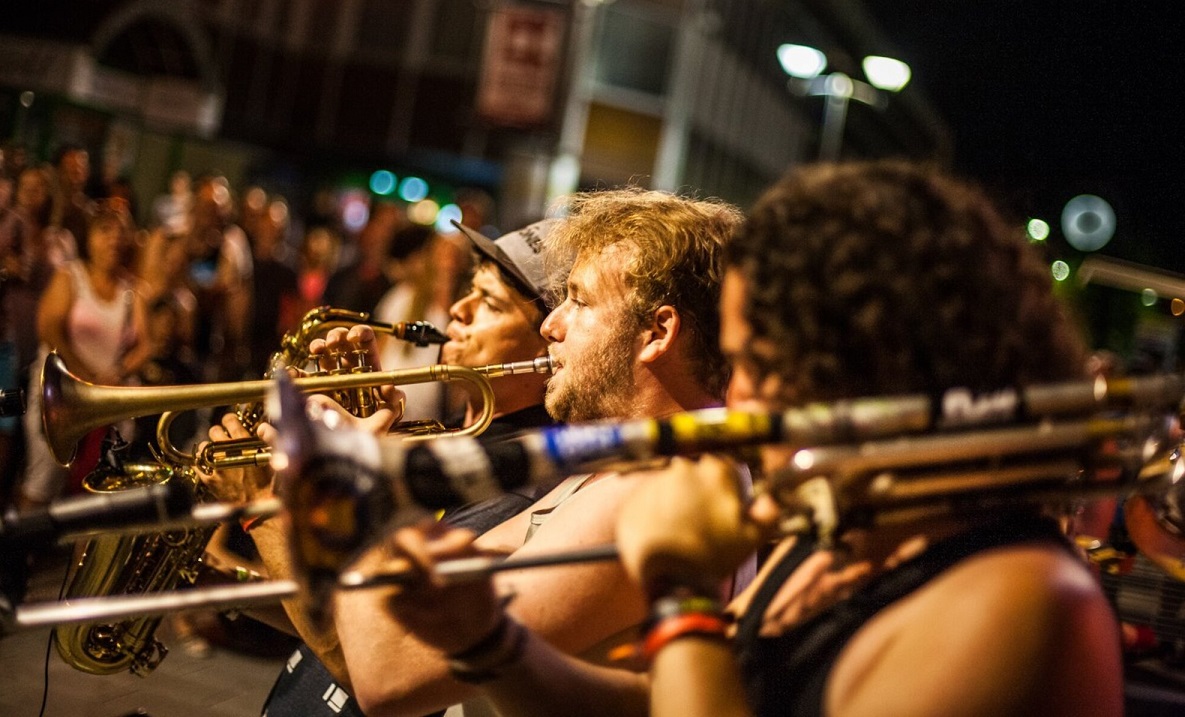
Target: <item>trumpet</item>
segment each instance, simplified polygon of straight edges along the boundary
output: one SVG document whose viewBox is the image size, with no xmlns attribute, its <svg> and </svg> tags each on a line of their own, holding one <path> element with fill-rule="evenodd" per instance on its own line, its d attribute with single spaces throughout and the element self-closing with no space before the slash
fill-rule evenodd
<svg viewBox="0 0 1185 717">
<path fill-rule="evenodd" d="M 157 413 L 261 400 L 274 382 L 267 380 L 156 387 L 123 387 L 92 384 L 70 373 L 59 355 L 51 352 L 42 370 L 43 400 L 43 428 L 53 456 L 61 465 L 70 465 L 76 444 L 93 429 L 129 418 Z M 482 395 L 482 409 L 474 423 L 453 433 L 457 435 L 477 435 L 487 427 L 493 416 L 495 397 L 487 379 L 522 373 L 550 373 L 553 369 L 549 356 L 532 360 L 470 368 L 444 364 L 408 369 L 298 378 L 293 381 L 299 390 L 306 392 L 342 391 L 391 385 L 462 381 L 470 384 Z M 167 421 L 163 431 L 158 425 L 158 445 L 164 456 L 177 465 L 196 465 L 199 458 L 173 447 L 167 439 Z M 245 463 L 233 460 L 227 464 L 214 463 L 203 467 L 217 469 Z M 252 455 L 251 464 L 266 463 L 266 457 L 260 453 Z"/>
</svg>

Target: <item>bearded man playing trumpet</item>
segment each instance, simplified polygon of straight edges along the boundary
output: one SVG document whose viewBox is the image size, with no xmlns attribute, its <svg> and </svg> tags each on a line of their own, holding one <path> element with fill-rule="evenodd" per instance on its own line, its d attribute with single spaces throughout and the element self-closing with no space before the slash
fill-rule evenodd
<svg viewBox="0 0 1185 717">
<path fill-rule="evenodd" d="M 1123 713 L 1120 644 L 1114 614 L 1093 577 L 1051 520 L 1034 507 L 960 513 L 923 522 L 869 523 L 836 536 L 843 549 L 817 551 L 790 538 L 775 550 L 753 586 L 724 613 L 716 602 L 714 586 L 779 523 L 783 508 L 768 493 L 750 504 L 742 497 L 727 463 L 707 457 L 652 476 L 624 504 L 615 538 L 627 572 L 647 597 L 652 615 L 641 641 L 650 668 L 647 676 L 593 666 L 566 655 L 503 612 L 492 584 L 451 586 L 430 577 L 433 563 L 472 553 L 461 533 L 405 527 L 391 542 L 425 571 L 425 579 L 390 605 L 407 629 L 462 670 L 480 664 L 482 693 L 503 715 L 826 715 L 846 717 L 869 715 L 1117 715 Z M 1051 292 L 1049 271 L 979 191 L 930 169 L 894 162 L 804 167 L 768 189 L 727 247 L 720 342 L 733 367 L 728 401 L 735 407 L 763 411 L 863 396 L 931 394 L 958 387 L 982 392 L 1082 378 L 1084 347 Z M 767 469 L 786 467 L 789 450 L 765 449 Z"/>
<path fill-rule="evenodd" d="M 563 421 L 661 416 L 720 404 L 725 381 L 723 359 L 716 347 L 720 260 L 724 240 L 741 217 L 736 209 L 722 202 L 686 199 L 667 193 L 629 189 L 588 193 L 572 198 L 569 216 L 551 233 L 545 250 L 551 264 L 573 257 L 563 300 L 541 325 L 557 370 L 548 383 L 545 406 L 552 417 Z M 401 599 L 399 588 L 341 592 L 335 597 L 335 621 L 358 704 L 367 715 L 422 715 L 449 708 L 449 713 L 480 714 L 486 706 L 467 701 L 478 692 L 467 676 L 452 672 L 442 654 L 413 635 L 389 613 L 388 601 Z M 615 563 L 503 572 L 498 581 L 502 591 L 515 596 L 507 609 L 563 651 L 600 657 L 646 615 L 644 596 Z M 617 511 L 639 475 L 610 472 L 569 477 L 526 510 L 476 538 L 482 553 L 526 557 L 603 543 L 611 538 Z M 445 530 L 446 523 L 436 522 L 430 530 Z"/>
</svg>

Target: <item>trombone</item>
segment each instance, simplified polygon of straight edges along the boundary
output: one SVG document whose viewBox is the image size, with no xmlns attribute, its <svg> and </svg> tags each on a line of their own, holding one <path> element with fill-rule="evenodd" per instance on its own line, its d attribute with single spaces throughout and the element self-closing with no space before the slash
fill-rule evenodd
<svg viewBox="0 0 1185 717">
<path fill-rule="evenodd" d="M 825 541 L 841 525 L 909 523 L 1029 505 L 1046 505 L 1079 498 L 1131 493 L 1179 503 L 1185 496 L 1185 463 L 1164 428 L 1176 412 L 1168 409 L 1065 420 L 1042 419 L 1018 425 L 968 426 L 932 433 L 919 413 L 919 398 L 863 399 L 794 410 L 777 415 L 784 431 L 779 439 L 765 432 L 757 442 L 787 443 L 798 448 L 785 468 L 770 476 L 765 486 L 785 507 L 784 534 L 815 534 Z M 136 596 L 105 597 L 71 601 L 70 605 L 48 602 L 17 607 L 14 623 L 18 627 L 85 622 L 203 606 L 242 607 L 289 598 L 301 590 L 298 581 L 285 580 Z M 662 420 L 683 425 L 683 437 L 672 440 L 671 431 L 654 432 L 644 448 L 640 429 L 657 424 L 652 420 L 553 428 L 526 434 L 523 447 L 535 444 L 542 435 L 563 443 L 563 432 L 601 427 L 635 435 L 606 451 L 596 449 L 562 464 L 564 471 L 597 464 L 614 451 L 620 458 L 638 460 L 639 453 L 673 455 L 700 452 L 709 442 L 716 449 L 754 444 L 754 434 L 747 428 L 773 416 L 731 412 L 733 430 L 721 433 L 721 411 L 691 411 Z M 473 579 L 501 571 L 617 558 L 614 546 L 607 545 L 525 559 L 465 559 L 443 563 L 437 568 L 451 580 Z M 335 577 L 337 589 L 358 589 L 403 583 L 420 577 L 411 571 L 365 575 L 348 571 Z M 1056 415 L 1106 403 L 1102 396 L 1061 390 L 1049 413 Z M 1083 477 L 1083 465 L 1117 464 L 1125 469 L 1121 480 L 1102 482 Z M 244 506 L 203 506 L 207 520 L 244 510 Z M 833 432 L 836 416 L 851 418 L 853 408 L 870 409 L 864 418 Z M 1099 443 L 1108 438 L 1120 438 L 1126 446 L 1112 455 L 1099 452 Z M 378 516 L 371 538 L 380 535 L 389 515 Z M 381 476 L 379 483 L 397 482 L 402 476 Z M 810 442 L 794 441 L 794 435 L 811 437 Z M 1048 395 L 1044 387 L 1028 396 Z M 265 513 L 272 505 L 249 508 Z M 1171 521 L 1161 529 L 1179 530 Z"/>
</svg>

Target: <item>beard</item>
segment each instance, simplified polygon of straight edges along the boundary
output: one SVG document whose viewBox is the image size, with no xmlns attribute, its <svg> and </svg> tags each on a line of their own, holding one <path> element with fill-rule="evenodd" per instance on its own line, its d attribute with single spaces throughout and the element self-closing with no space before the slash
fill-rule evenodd
<svg viewBox="0 0 1185 717">
<path fill-rule="evenodd" d="M 586 356 L 574 361 L 565 360 L 562 374 L 548 381 L 545 397 L 545 407 L 550 417 L 563 422 L 576 422 L 627 417 L 635 391 L 635 383 L 632 369 L 635 332 L 632 326 L 622 326 Z"/>
</svg>

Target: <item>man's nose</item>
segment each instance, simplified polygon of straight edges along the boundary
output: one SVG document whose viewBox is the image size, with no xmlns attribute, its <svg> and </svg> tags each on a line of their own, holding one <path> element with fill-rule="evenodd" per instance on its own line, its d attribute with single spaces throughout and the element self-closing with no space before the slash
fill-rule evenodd
<svg viewBox="0 0 1185 717">
<path fill-rule="evenodd" d="M 467 323 L 472 314 L 470 298 L 466 297 L 462 297 L 452 304 L 449 309 L 449 315 L 452 320 L 464 323 Z"/>
<path fill-rule="evenodd" d="M 543 322 L 540 329 L 541 335 L 549 342 L 554 343 L 561 342 L 563 338 L 564 329 L 562 317 L 563 307 L 563 303 L 548 315 Z"/>
</svg>

